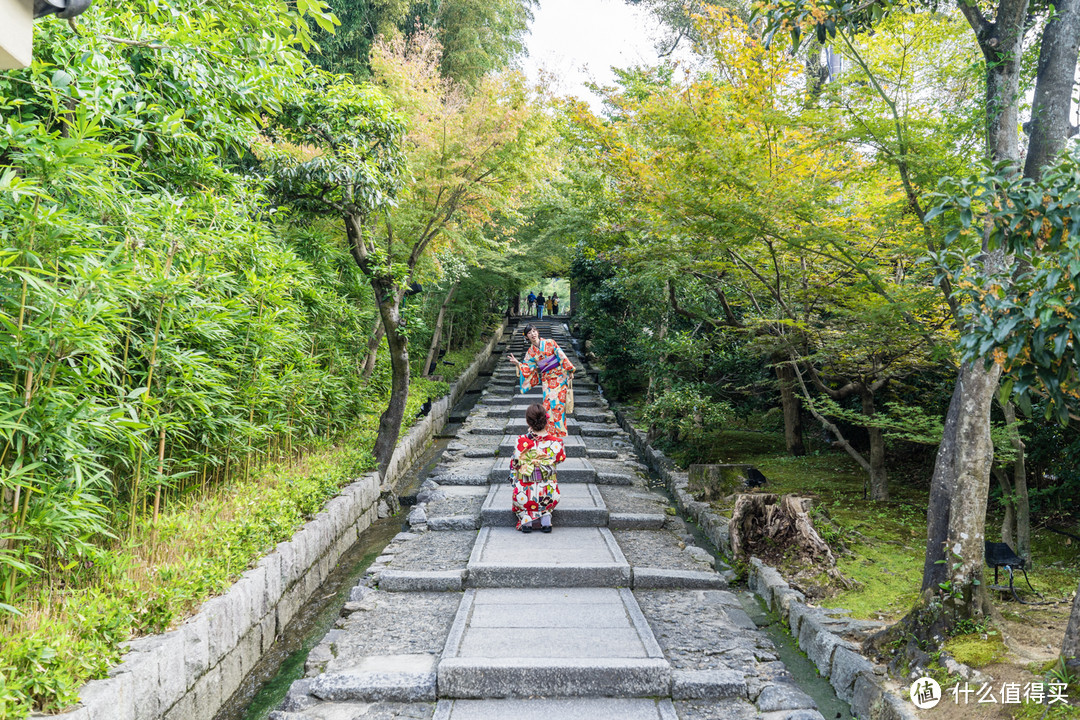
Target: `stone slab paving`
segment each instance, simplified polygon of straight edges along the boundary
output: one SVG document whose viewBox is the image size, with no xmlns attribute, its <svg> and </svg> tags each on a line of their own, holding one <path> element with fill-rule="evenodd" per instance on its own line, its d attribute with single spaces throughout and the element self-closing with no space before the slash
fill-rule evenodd
<svg viewBox="0 0 1080 720">
<path fill-rule="evenodd" d="M 523 396 L 505 352 L 524 356 L 526 345 L 519 331 L 509 339 L 472 412 L 451 430 L 453 439 L 406 513 L 411 530 L 397 535 L 367 571 L 334 627 L 309 654 L 305 678 L 295 682 L 273 720 L 496 720 L 524 717 L 586 720 L 822 720 L 811 699 L 795 685 L 771 643 L 758 629 L 713 563 L 713 555 L 696 545 L 684 522 L 668 514 L 669 499 L 646 488 L 647 468 L 637 460 L 628 436 L 614 423 L 599 387 L 582 373 L 575 379 L 576 411 L 568 421 L 567 460 L 557 468 L 562 496 L 550 533 L 516 533 L 510 508 L 509 459 L 518 434 L 524 432 L 523 409 L 542 398 L 539 388 Z M 538 323 L 542 336 L 555 338 L 577 367 L 582 367 L 562 323 Z"/>
<path fill-rule="evenodd" d="M 599 527 L 607 525 L 608 512 L 602 496 L 595 484 L 560 484 L 560 498 L 553 516 L 553 527 Z M 481 525 L 493 527 L 513 527 L 516 523 L 516 517 L 511 510 L 513 487 L 507 482 L 490 488 L 482 509 L 480 519 Z"/>
<path fill-rule="evenodd" d="M 636 697 L 665 695 L 670 687 L 670 668 L 629 590 L 606 588 L 499 589 L 466 591 L 437 670 L 440 696 L 459 698 L 610 695 Z"/>
<path fill-rule="evenodd" d="M 504 587 L 521 588 L 626 586 L 630 584 L 630 567 L 609 530 L 597 527 L 565 527 L 549 534 L 534 532 L 527 535 L 508 527 L 484 527 L 479 531 L 468 566 L 468 584 L 472 587 Z"/>
<path fill-rule="evenodd" d="M 601 486 L 600 491 L 610 512 L 621 513 L 654 514 L 666 515 L 666 508 L 671 506 L 665 497 L 640 487 Z"/>
</svg>

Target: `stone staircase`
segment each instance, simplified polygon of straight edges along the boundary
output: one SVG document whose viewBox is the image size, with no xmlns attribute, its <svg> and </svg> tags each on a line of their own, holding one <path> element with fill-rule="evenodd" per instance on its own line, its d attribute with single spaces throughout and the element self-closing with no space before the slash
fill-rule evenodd
<svg viewBox="0 0 1080 720">
<path fill-rule="evenodd" d="M 568 423 L 567 460 L 558 466 L 561 497 L 550 534 L 516 532 L 510 507 L 509 458 L 518 434 L 524 432 L 524 409 L 542 396 L 538 390 L 522 395 L 506 351 L 521 357 L 527 347 L 519 332 L 512 336 L 480 400 L 419 493 L 409 516 L 410 531 L 398 534 L 356 586 L 336 625 L 309 654 L 305 678 L 295 682 L 274 720 L 354 720 L 397 717 L 448 720 L 474 720 L 530 716 L 558 720 L 716 719 L 823 720 L 812 699 L 795 685 L 772 645 L 744 610 L 739 594 L 727 588 L 734 574 L 694 542 L 683 522 L 670 514 L 665 497 L 649 490 L 628 440 L 615 423 L 599 390 L 582 372 L 564 325 L 535 321 L 543 337 L 555 339 L 579 368 L 575 385 L 575 413 Z"/>
</svg>

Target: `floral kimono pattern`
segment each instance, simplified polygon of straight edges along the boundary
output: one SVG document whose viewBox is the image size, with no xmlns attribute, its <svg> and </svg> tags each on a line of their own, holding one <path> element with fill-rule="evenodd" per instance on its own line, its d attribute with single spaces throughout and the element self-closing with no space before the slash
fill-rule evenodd
<svg viewBox="0 0 1080 720">
<path fill-rule="evenodd" d="M 566 459 L 563 441 L 558 437 L 549 434 L 539 435 L 530 430 L 526 434 L 518 437 L 515 451 L 510 462 L 511 470 L 510 479 L 513 484 L 512 497 L 512 509 L 517 517 L 517 530 L 524 524 L 529 524 L 552 512 L 558 503 L 560 495 L 554 466 Z"/>
<path fill-rule="evenodd" d="M 543 403 L 548 419 L 548 431 L 550 435 L 561 438 L 567 436 L 565 409 L 569 384 L 569 373 L 573 372 L 574 366 L 555 341 L 548 339 L 540 339 L 538 346 L 530 346 L 520 366 L 520 391 L 524 394 L 537 385 L 542 385 L 543 393 Z M 560 362 L 555 368 L 541 375 L 537 366 L 551 356 L 557 356 Z"/>
</svg>

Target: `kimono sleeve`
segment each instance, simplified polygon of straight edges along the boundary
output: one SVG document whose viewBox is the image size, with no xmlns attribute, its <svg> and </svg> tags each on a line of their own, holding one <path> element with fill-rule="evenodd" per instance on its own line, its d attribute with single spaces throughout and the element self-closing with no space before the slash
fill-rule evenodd
<svg viewBox="0 0 1080 720">
<path fill-rule="evenodd" d="M 544 449 L 547 455 L 551 458 L 553 463 L 557 464 L 566 460 L 564 441 L 559 437 L 553 435 L 549 435 L 544 438 Z"/>
<path fill-rule="evenodd" d="M 556 343 L 556 351 L 563 368 L 566 372 L 571 373 L 575 371 L 575 367 L 560 347 Z"/>
<path fill-rule="evenodd" d="M 537 366 L 539 359 L 539 355 L 534 347 L 530 347 L 519 367 L 519 378 L 520 392 L 523 394 L 540 384 L 540 374 Z"/>
</svg>

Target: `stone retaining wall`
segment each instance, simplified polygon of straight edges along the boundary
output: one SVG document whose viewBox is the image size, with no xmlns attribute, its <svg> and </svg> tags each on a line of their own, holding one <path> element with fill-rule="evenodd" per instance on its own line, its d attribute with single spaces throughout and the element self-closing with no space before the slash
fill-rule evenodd
<svg viewBox="0 0 1080 720">
<path fill-rule="evenodd" d="M 820 674 L 829 680 L 839 698 L 849 704 L 854 715 L 862 720 L 916 720 L 909 703 L 886 687 L 883 668 L 876 666 L 861 654 L 857 645 L 835 633 L 830 629 L 847 623 L 825 609 L 808 606 L 802 593 L 790 587 L 777 570 L 753 556 L 750 561 L 748 585 L 788 626 L 797 645 L 815 664 Z M 681 512 L 695 520 L 713 544 L 731 557 L 729 520 L 713 510 L 709 503 L 698 501 L 688 492 L 689 475 L 677 469 L 673 461 L 647 443 L 644 435 L 634 427 L 625 413 L 613 403 L 612 408 L 620 425 L 630 436 L 638 453 L 665 482 Z"/>
<path fill-rule="evenodd" d="M 347 486 L 289 540 L 280 544 L 243 575 L 227 592 L 204 603 L 198 612 L 174 631 L 131 641 L 122 663 L 110 670 L 110 678 L 88 682 L 80 691 L 80 707 L 56 717 L 66 720 L 210 720 L 240 686 L 242 681 L 315 591 L 320 587 L 343 554 L 357 541 L 359 534 L 376 519 L 378 502 L 383 492 L 395 492 L 404 472 L 447 421 L 451 409 L 472 384 L 506 329 L 505 320 L 484 349 L 451 387 L 449 394 L 432 403 L 431 412 L 398 441 L 384 481 L 377 472 L 366 474 Z"/>
</svg>

